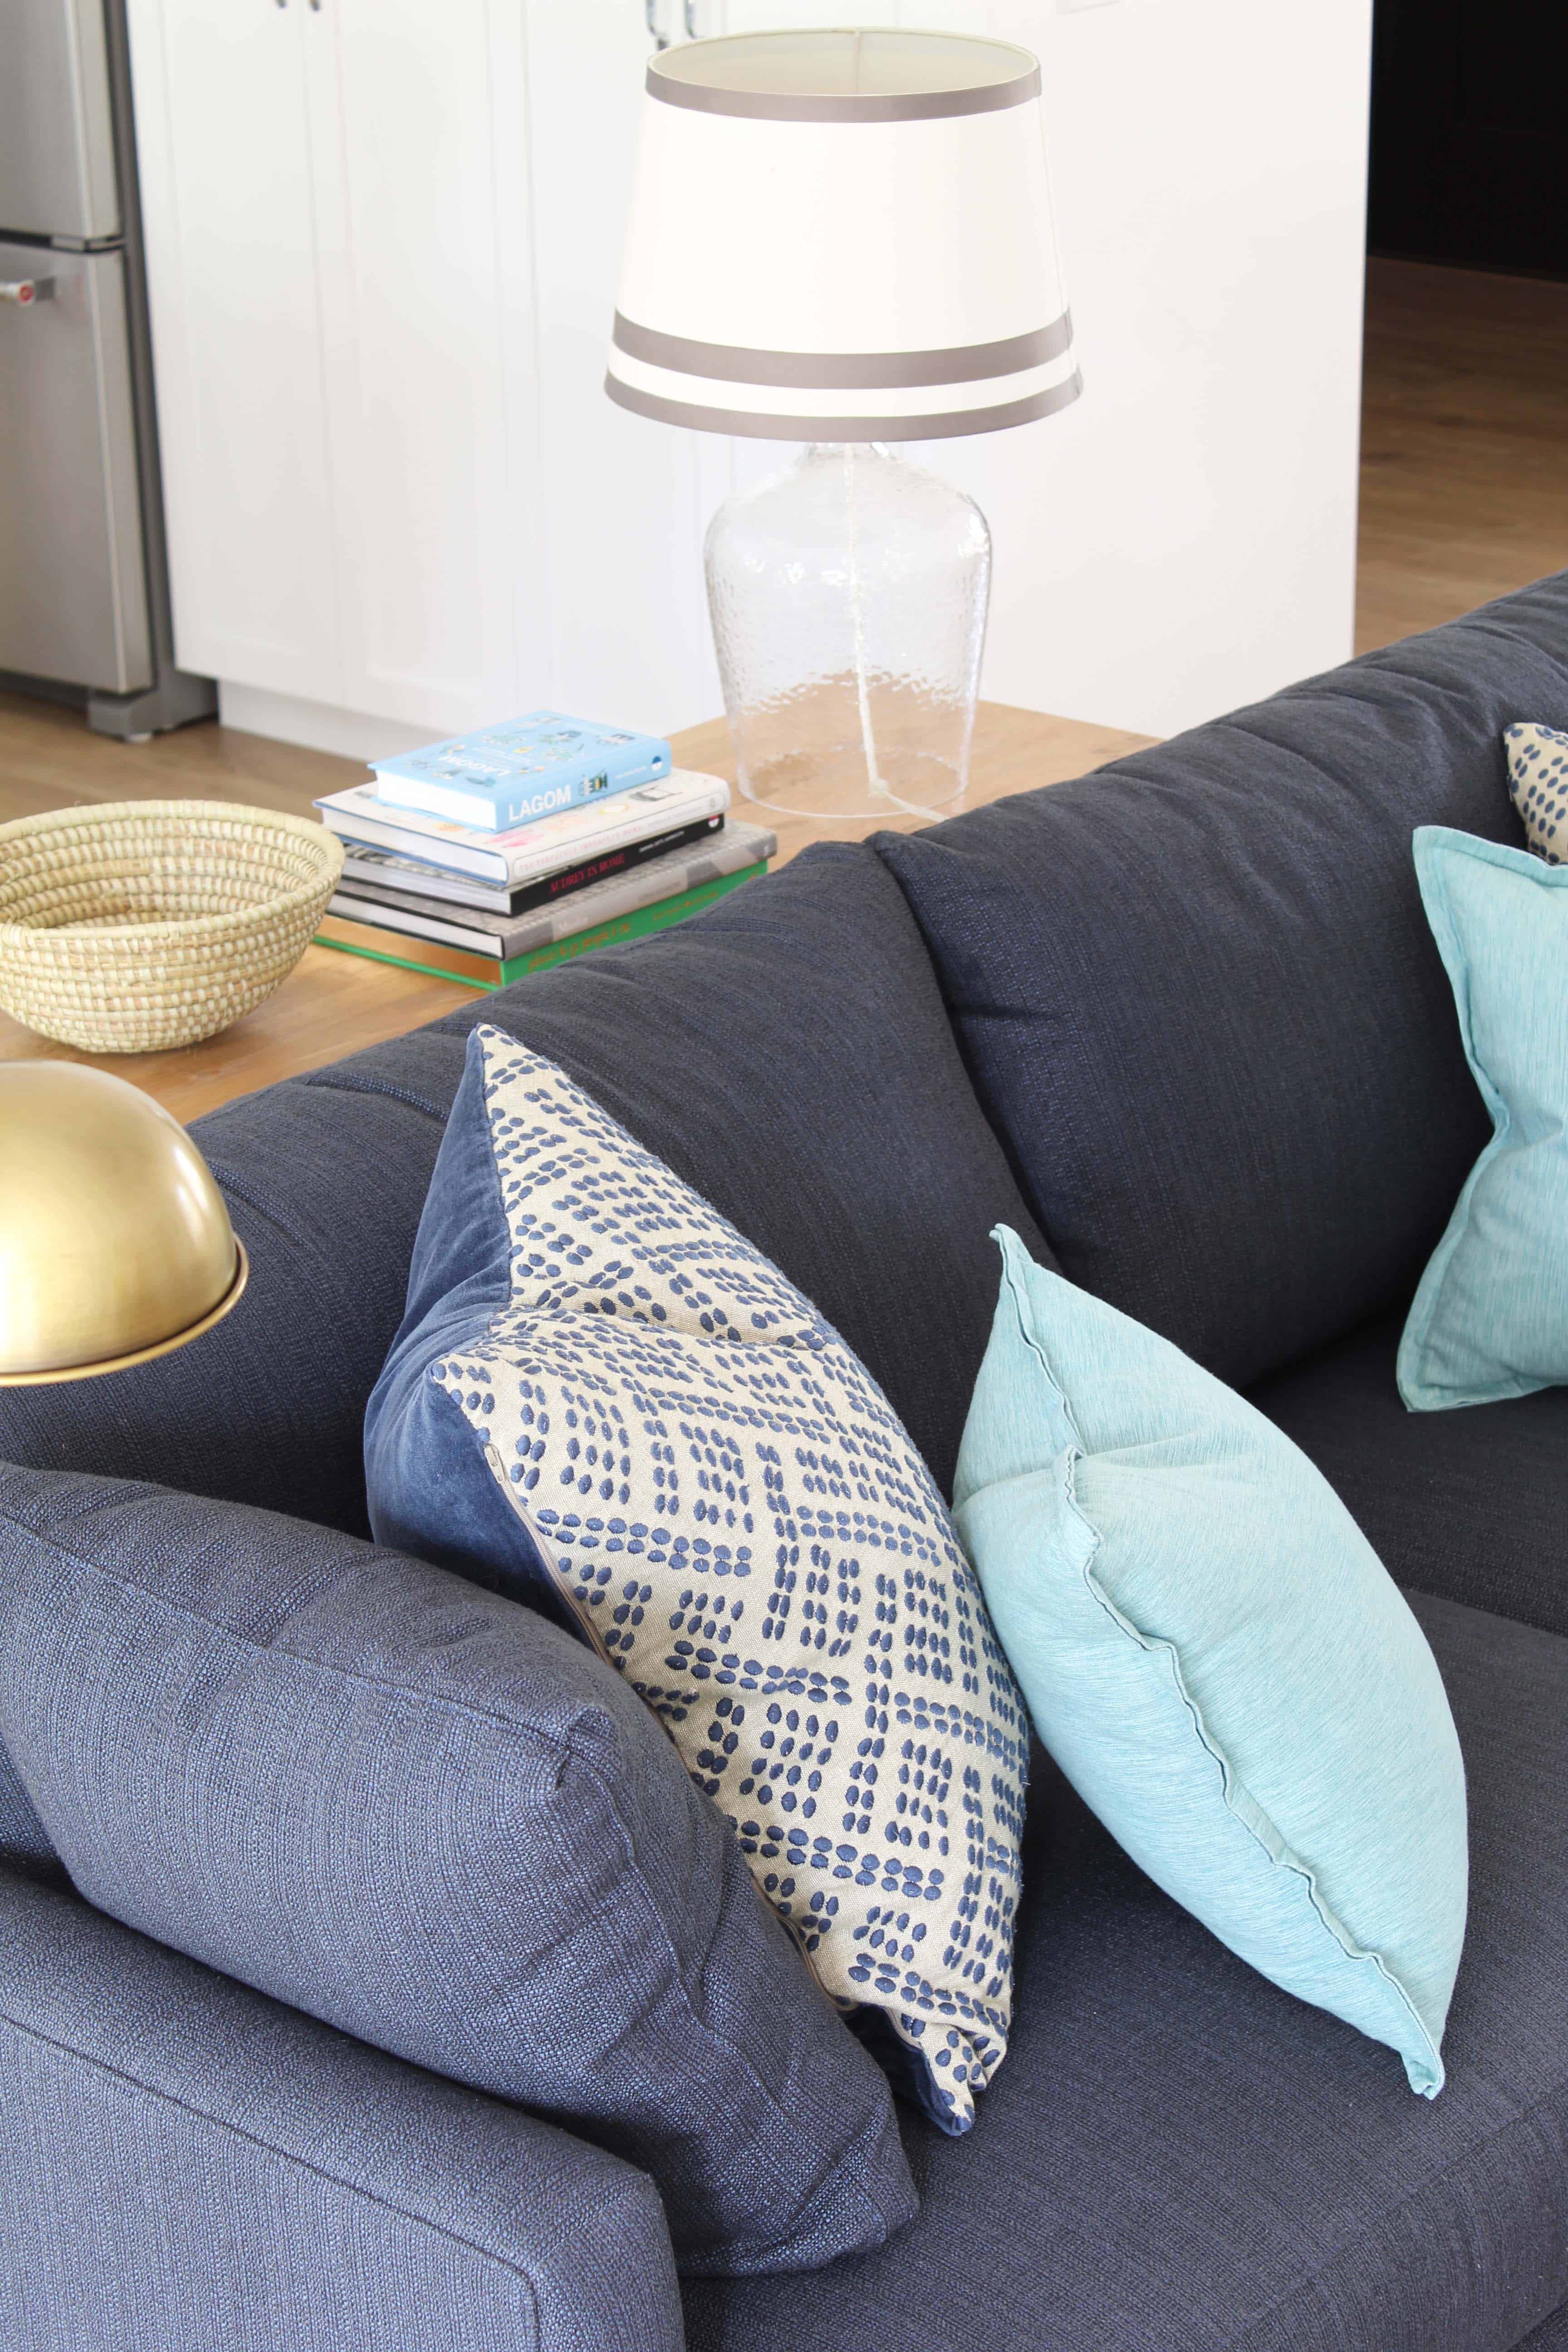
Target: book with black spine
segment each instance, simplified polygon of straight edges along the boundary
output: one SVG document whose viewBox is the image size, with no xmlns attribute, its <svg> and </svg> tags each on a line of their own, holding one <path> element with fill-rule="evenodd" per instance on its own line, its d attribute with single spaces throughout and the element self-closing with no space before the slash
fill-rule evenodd
<svg viewBox="0 0 1568 2352">
<path fill-rule="evenodd" d="M 536 907 L 557 903 L 578 891 L 676 850 L 691 847 L 721 833 L 726 822 L 722 815 L 711 815 L 578 861 L 542 878 L 509 890 L 366 844 L 346 848 L 341 893 L 417 911 L 437 902 L 515 919 Z"/>
<path fill-rule="evenodd" d="M 330 902 L 328 914 L 387 931 L 442 943 L 504 964 L 595 925 L 605 923 L 713 880 L 763 865 L 776 853 L 776 836 L 762 827 L 731 821 L 707 842 L 663 856 L 516 919 L 481 909 L 395 906 L 338 890 Z"/>
</svg>

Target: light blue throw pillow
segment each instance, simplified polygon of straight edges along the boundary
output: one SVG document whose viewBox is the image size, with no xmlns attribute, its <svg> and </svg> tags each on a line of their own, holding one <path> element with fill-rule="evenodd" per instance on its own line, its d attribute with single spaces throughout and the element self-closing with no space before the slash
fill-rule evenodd
<svg viewBox="0 0 1568 2352">
<path fill-rule="evenodd" d="M 1415 864 L 1427 917 L 1453 986 L 1464 1048 L 1492 1118 L 1495 1132 L 1470 1172 L 1444 1235 L 1425 1272 L 1404 1330 L 1396 1368 L 1400 1392 L 1411 1410 L 1426 1411 L 1491 1402 L 1568 1381 L 1568 866 L 1448 828 L 1425 827 L 1415 834 Z"/>
<path fill-rule="evenodd" d="M 1439 1671 L 1411 1611 L 1342 1504 L 1300 1451 L 1256 1410 L 1160 1337 L 1032 1261 L 1016 1235 L 1002 1227 L 1002 1291 L 959 1456 L 954 1515 L 1039 1735 L 1083 1798 L 1138 1864 L 1233 1949 L 1275 1982 L 1397 2050 L 1414 2089 L 1433 2097 L 1445 2079 L 1439 2050 L 1464 1934 L 1468 1886 L 1464 1766 Z"/>
</svg>

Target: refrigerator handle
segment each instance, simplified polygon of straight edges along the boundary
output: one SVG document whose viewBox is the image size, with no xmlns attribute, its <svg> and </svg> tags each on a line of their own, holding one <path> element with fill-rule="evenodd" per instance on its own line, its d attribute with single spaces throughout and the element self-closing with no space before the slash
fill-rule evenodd
<svg viewBox="0 0 1568 2352">
<path fill-rule="evenodd" d="M 52 276 L 0 282 L 0 301 L 29 308 L 38 301 L 54 299 L 56 292 L 56 282 Z"/>
</svg>

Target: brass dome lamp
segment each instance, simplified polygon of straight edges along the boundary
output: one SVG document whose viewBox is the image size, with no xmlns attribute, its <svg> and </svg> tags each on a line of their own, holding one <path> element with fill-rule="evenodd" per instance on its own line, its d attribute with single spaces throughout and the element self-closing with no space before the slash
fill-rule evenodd
<svg viewBox="0 0 1568 2352">
<path fill-rule="evenodd" d="M 0 1064 L 0 1387 L 60 1382 L 120 1370 L 179 1348 L 210 1328 L 230 1311 L 245 1289 L 248 1265 L 211 1172 L 183 1127 L 160 1104 L 123 1080 L 83 1065 L 43 1060 Z"/>
</svg>

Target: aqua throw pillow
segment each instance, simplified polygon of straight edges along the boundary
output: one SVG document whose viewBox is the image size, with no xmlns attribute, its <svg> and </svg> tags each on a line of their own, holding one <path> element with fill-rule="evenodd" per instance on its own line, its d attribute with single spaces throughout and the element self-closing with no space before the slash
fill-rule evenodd
<svg viewBox="0 0 1568 2352">
<path fill-rule="evenodd" d="M 1415 834 L 1415 860 L 1428 920 L 1452 983 L 1465 1052 L 1492 1118 L 1494 1133 L 1468 1176 L 1443 1237 L 1426 1268 L 1402 1336 L 1397 1363 L 1399 1391 L 1409 1409 L 1426 1412 L 1495 1402 L 1568 1381 L 1568 870 L 1531 854 L 1447 828 L 1425 827 Z"/>
<path fill-rule="evenodd" d="M 1398 2051 L 1413 2088 L 1433 2097 L 1444 2083 L 1441 2040 L 1465 1932 L 1468 1844 L 1463 1760 L 1437 1665 L 1406 1602 L 1325 1480 L 1279 1429 L 1166 1340 L 1034 1262 L 1005 1226 L 1001 1295 L 960 1452 L 954 1517 L 1041 1738 L 1090 1808 L 1150 1877 L 1269 1979 Z"/>
<path fill-rule="evenodd" d="M 613 1665 L 659 1721 L 699 1788 L 724 1817 L 754 1878 L 829 2000 L 861 2015 L 879 2055 L 944 2131 L 963 2132 L 1005 2051 L 1028 1729 L 1024 1708 L 940 1492 L 887 1398 L 842 1338 L 764 1255 L 551 1063 L 489 1024 L 476 1027 L 416 1241 L 406 1318 L 366 1412 L 370 1517 L 379 1537 L 552 1612 Z"/>
</svg>

